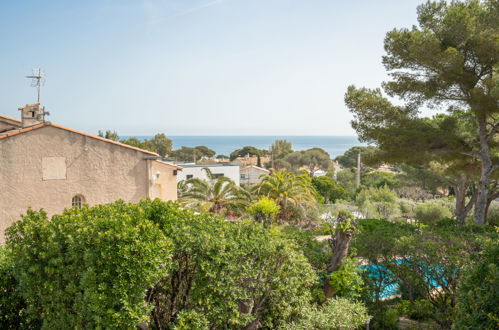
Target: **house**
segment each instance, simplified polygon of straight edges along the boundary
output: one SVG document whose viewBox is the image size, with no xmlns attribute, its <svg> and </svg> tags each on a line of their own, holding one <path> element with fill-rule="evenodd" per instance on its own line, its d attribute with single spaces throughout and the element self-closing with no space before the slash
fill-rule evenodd
<svg viewBox="0 0 499 330">
<path fill-rule="evenodd" d="M 205 164 L 183 163 L 178 163 L 176 164 L 182 167 L 182 172 L 179 172 L 177 178 L 178 182 L 189 179 L 194 178 L 198 178 L 204 180 L 208 180 L 208 175 L 204 169 L 206 168 L 210 170 L 212 174 L 216 177 L 227 177 L 233 181 L 238 185 L 240 185 L 240 166 L 226 163 Z"/>
<path fill-rule="evenodd" d="M 268 170 L 257 166 L 251 165 L 250 166 L 242 167 L 240 170 L 240 180 L 242 184 L 252 185 L 255 184 L 260 184 L 262 180 L 261 176 L 269 174 L 271 172 Z"/>
<path fill-rule="evenodd" d="M 258 165 L 258 156 L 252 156 L 248 155 L 244 157 L 238 157 L 232 161 L 230 163 L 234 165 L 243 166 Z M 271 158 L 267 156 L 261 156 L 260 158 L 260 162 L 262 165 L 271 161 Z"/>
<path fill-rule="evenodd" d="M 22 121 L 0 115 L 0 244 L 4 239 L 3 231 L 31 207 L 36 210 L 43 208 L 50 215 L 62 212 L 66 207 L 80 207 L 85 203 L 90 205 L 110 203 L 120 198 L 127 202 L 137 202 L 148 197 L 169 200 L 177 200 L 177 174 L 181 167 L 161 161 L 158 154 L 114 141 L 44 121 L 45 111 L 39 104 L 31 104 L 21 108 Z"/>
</svg>

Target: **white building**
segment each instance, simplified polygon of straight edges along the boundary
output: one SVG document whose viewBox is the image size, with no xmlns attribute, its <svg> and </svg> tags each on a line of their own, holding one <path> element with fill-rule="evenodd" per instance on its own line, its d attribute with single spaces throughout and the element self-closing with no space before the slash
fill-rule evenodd
<svg viewBox="0 0 499 330">
<path fill-rule="evenodd" d="M 260 184 L 262 180 L 260 176 L 268 174 L 271 172 L 268 170 L 257 166 L 251 165 L 250 166 L 242 167 L 240 170 L 241 176 L 240 174 L 241 182 L 242 184 L 251 185 L 256 184 Z"/>
<path fill-rule="evenodd" d="M 179 171 L 177 175 L 177 182 L 193 178 L 198 178 L 204 180 L 208 180 L 208 177 L 204 168 L 208 168 L 215 177 L 219 177 L 222 176 L 227 177 L 233 181 L 239 186 L 240 184 L 240 166 L 226 163 L 208 164 L 181 163 L 180 163 L 177 163 L 177 165 L 182 167 L 182 171 Z"/>
</svg>

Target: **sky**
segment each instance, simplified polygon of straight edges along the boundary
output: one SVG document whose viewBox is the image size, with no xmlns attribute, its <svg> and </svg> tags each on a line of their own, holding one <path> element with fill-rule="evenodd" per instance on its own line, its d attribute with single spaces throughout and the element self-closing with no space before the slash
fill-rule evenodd
<svg viewBox="0 0 499 330">
<path fill-rule="evenodd" d="M 394 28 L 410 27 L 416 23 L 416 8 L 422 0 L 166 0 L 88 0 L 84 1 L 54 0 L 39 1 L 35 0 L 11 1 L 1 0 L 0 8 L 0 114 L 19 117 L 17 107 L 36 102 L 36 91 L 25 76 L 31 74 L 33 68 L 41 67 L 46 72 L 46 80 L 42 89 L 41 102 L 50 113 L 49 121 L 92 133 L 108 129 L 115 130 L 121 135 L 152 135 L 158 133 L 176 135 L 356 135 L 350 124 L 352 117 L 342 100 L 349 85 L 377 87 L 388 78 L 381 62 L 384 34 Z"/>
</svg>

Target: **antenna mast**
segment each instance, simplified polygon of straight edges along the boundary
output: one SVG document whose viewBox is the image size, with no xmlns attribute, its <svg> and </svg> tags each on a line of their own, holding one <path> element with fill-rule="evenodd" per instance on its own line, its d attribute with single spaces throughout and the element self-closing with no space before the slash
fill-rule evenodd
<svg viewBox="0 0 499 330">
<path fill-rule="evenodd" d="M 37 68 L 39 69 L 33 69 L 32 71 L 32 75 L 25 77 L 32 79 L 31 83 L 31 87 L 36 87 L 37 89 L 37 103 L 40 104 L 40 96 L 41 86 L 44 84 L 45 80 L 45 75 L 41 68 Z"/>
</svg>

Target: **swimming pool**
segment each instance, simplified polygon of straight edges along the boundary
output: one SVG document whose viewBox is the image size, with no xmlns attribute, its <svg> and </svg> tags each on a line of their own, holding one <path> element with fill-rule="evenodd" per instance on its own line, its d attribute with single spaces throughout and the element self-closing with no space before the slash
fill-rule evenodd
<svg viewBox="0 0 499 330">
<path fill-rule="evenodd" d="M 400 296 L 400 285 L 394 274 L 388 269 L 381 265 L 369 264 L 365 265 L 359 266 L 359 269 L 366 271 L 368 276 L 377 279 L 382 279 L 381 285 L 380 298 L 383 299 L 387 299 L 396 297 Z M 429 266 L 424 265 L 423 267 L 428 269 L 424 276 L 425 281 L 430 288 L 436 288 L 441 287 L 438 280 L 432 277 L 429 271 L 430 269 Z M 402 264 L 405 262 L 410 262 L 410 259 L 400 259 L 396 260 L 396 264 Z M 438 271 L 443 269 L 442 268 L 438 266 L 435 268 L 430 270 L 440 272 Z M 446 285 L 446 280 L 442 282 Z"/>
</svg>

